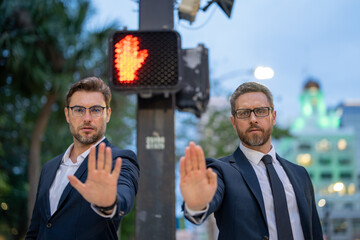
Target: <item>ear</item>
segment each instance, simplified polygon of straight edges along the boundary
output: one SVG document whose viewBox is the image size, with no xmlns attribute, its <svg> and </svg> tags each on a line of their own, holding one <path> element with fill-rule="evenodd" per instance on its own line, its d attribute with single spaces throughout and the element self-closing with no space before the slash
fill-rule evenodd
<svg viewBox="0 0 360 240">
<path fill-rule="evenodd" d="M 66 119 L 66 120 L 69 124 L 69 109 L 65 107 L 64 110 L 65 115 Z"/>
<path fill-rule="evenodd" d="M 272 113 L 273 123 L 273 127 L 275 125 L 276 121 L 276 112 L 275 109 Z"/>
<path fill-rule="evenodd" d="M 233 115 L 231 115 L 230 118 L 232 125 L 235 131 L 236 131 L 236 126 L 235 119 Z"/>
<path fill-rule="evenodd" d="M 106 120 L 107 124 L 110 120 L 111 112 L 111 108 L 109 108 L 111 107 L 107 108 Z"/>
</svg>

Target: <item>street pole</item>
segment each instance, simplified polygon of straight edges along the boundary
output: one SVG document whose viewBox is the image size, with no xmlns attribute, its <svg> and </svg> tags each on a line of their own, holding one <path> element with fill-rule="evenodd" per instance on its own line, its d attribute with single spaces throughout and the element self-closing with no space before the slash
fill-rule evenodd
<svg viewBox="0 0 360 240">
<path fill-rule="evenodd" d="M 175 136 L 174 123 L 175 95 L 171 93 L 166 95 L 162 94 L 154 95 L 149 98 L 144 98 L 138 94 L 137 123 L 137 151 L 141 172 L 139 180 L 139 185 L 138 194 L 136 200 L 136 240 L 155 240 L 164 239 L 168 240 L 175 239 L 176 224 L 175 221 L 175 147 L 174 140 Z M 173 0 L 139 0 L 139 30 L 154 30 L 173 29 L 173 8 L 174 4 Z"/>
</svg>

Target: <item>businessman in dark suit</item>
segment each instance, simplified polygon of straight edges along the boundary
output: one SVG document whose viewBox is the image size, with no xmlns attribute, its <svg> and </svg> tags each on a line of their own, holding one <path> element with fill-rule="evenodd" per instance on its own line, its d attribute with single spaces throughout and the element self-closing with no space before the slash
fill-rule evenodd
<svg viewBox="0 0 360 240">
<path fill-rule="evenodd" d="M 110 105 L 111 95 L 109 87 L 100 79 L 95 77 L 90 77 L 73 84 L 67 94 L 66 99 L 65 115 L 73 137 L 73 142 L 64 153 L 56 157 L 44 164 L 39 181 L 37 194 L 30 225 L 25 239 L 39 239 L 64 240 L 77 239 L 82 240 L 117 239 L 117 232 L 122 217 L 131 210 L 138 187 L 139 168 L 135 154 L 129 150 L 122 150 L 114 146 L 104 137 L 106 126 L 110 119 L 111 112 Z"/>
<path fill-rule="evenodd" d="M 214 213 L 219 231 L 218 239 L 255 240 L 267 239 L 274 240 L 316 240 L 323 239 L 321 226 L 315 204 L 313 188 L 309 175 L 305 169 L 282 158 L 276 154 L 275 149 L 271 142 L 272 129 L 276 121 L 276 112 L 274 108 L 272 95 L 268 88 L 261 84 L 253 82 L 247 82 L 237 87 L 230 100 L 232 113 L 231 122 L 240 139 L 240 145 L 232 155 L 217 160 L 209 158 L 205 160 L 202 148 L 191 142 L 185 150 L 185 154 L 180 161 L 180 186 L 184 201 L 184 216 L 195 224 L 201 224 L 209 214 Z"/>
</svg>

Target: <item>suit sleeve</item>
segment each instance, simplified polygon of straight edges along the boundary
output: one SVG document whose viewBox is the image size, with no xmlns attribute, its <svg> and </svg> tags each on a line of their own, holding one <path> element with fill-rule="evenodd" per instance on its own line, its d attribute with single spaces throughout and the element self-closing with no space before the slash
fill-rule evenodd
<svg viewBox="0 0 360 240">
<path fill-rule="evenodd" d="M 116 212 L 113 218 L 121 217 L 124 215 L 128 214 L 131 210 L 133 206 L 138 188 L 139 167 L 135 153 L 129 150 L 123 150 L 113 149 L 113 163 L 114 165 L 117 157 L 122 157 L 122 165 L 120 175 L 118 181 L 117 193 L 118 201 Z"/>
<path fill-rule="evenodd" d="M 310 179 L 310 176 L 308 175 L 309 180 L 309 184 L 308 189 L 310 189 L 312 196 L 312 204 L 311 208 L 312 214 L 312 233 L 313 239 L 317 239 L 322 240 L 323 238 L 323 234 L 321 225 L 317 209 L 314 195 L 314 191 L 312 183 Z"/>
</svg>

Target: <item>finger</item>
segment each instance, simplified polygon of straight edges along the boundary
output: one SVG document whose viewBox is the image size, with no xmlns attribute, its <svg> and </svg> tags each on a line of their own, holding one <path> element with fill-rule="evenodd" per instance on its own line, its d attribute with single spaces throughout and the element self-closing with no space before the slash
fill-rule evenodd
<svg viewBox="0 0 360 240">
<path fill-rule="evenodd" d="M 112 152 L 110 147 L 106 147 L 105 160 L 104 159 L 105 163 L 104 162 L 105 167 L 104 168 L 106 173 L 111 173 L 112 165 Z"/>
<path fill-rule="evenodd" d="M 105 151 L 105 143 L 100 143 L 99 146 L 97 158 L 97 169 L 100 170 L 104 169 L 104 165 Z"/>
<path fill-rule="evenodd" d="M 195 143 L 191 142 L 190 145 L 190 151 L 192 162 L 192 168 L 193 170 L 197 170 L 199 169 L 199 165 L 198 162 L 199 162 L 197 150 L 197 145 Z"/>
<path fill-rule="evenodd" d="M 196 150 L 197 158 L 196 158 L 198 163 L 196 164 L 198 164 L 198 168 L 201 170 L 205 170 L 206 169 L 206 165 L 205 158 L 203 150 L 201 146 L 196 146 Z"/>
<path fill-rule="evenodd" d="M 217 185 L 217 174 L 210 168 L 208 168 L 206 172 L 209 184 L 212 185 Z"/>
<path fill-rule="evenodd" d="M 185 160 L 184 158 L 185 164 L 185 169 L 187 174 L 189 174 L 192 170 L 192 165 L 191 160 L 192 162 L 190 151 L 190 147 L 186 147 L 185 150 Z"/>
<path fill-rule="evenodd" d="M 83 197 L 86 191 L 85 190 L 85 184 L 84 184 L 74 176 L 73 175 L 69 175 L 68 178 L 71 185 L 72 185 Z"/>
<path fill-rule="evenodd" d="M 96 151 L 94 146 L 93 145 L 90 149 L 90 151 L 88 159 L 88 169 L 89 173 L 90 173 L 96 169 L 96 153 L 95 153 Z"/>
<path fill-rule="evenodd" d="M 119 157 L 116 159 L 116 163 L 113 171 L 112 174 L 117 180 L 119 176 L 120 175 L 122 163 L 122 159 Z"/>
<path fill-rule="evenodd" d="M 184 178 L 186 176 L 185 161 L 185 157 L 181 157 L 180 160 L 180 180 Z"/>
</svg>

